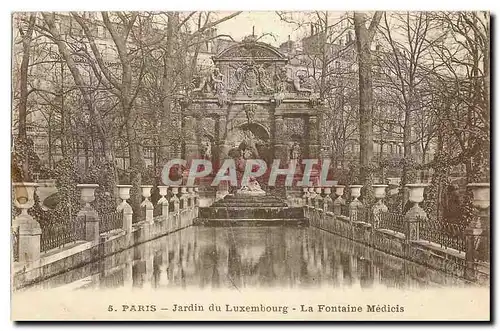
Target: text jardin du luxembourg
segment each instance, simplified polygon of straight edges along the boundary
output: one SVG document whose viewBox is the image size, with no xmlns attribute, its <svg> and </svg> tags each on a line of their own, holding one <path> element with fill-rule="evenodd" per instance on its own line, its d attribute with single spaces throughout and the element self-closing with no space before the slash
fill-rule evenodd
<svg viewBox="0 0 500 331">
<path fill-rule="evenodd" d="M 288 314 L 290 311 L 302 313 L 312 313 L 316 312 L 323 313 L 360 313 L 364 312 L 371 313 L 402 313 L 406 310 L 404 306 L 383 304 L 368 304 L 363 306 L 359 305 L 328 305 L 324 304 L 310 305 L 286 306 L 288 305 L 268 305 L 260 304 L 254 305 L 214 304 L 206 305 L 194 304 L 182 305 L 174 304 L 172 308 L 172 312 L 203 312 L 208 311 L 238 313 L 275 313 Z"/>
</svg>

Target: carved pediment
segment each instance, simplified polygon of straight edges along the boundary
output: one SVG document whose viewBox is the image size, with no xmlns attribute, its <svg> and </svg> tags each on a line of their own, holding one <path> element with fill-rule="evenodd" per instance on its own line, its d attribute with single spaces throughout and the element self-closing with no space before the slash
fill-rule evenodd
<svg viewBox="0 0 500 331">
<path fill-rule="evenodd" d="M 281 62 L 285 63 L 288 61 L 286 57 L 275 48 L 267 44 L 253 41 L 243 41 L 243 42 L 233 45 L 224 50 L 212 59 L 216 63 L 220 61 L 228 61 L 247 60 L 251 58 L 257 61 L 267 61 L 272 60 Z"/>
</svg>

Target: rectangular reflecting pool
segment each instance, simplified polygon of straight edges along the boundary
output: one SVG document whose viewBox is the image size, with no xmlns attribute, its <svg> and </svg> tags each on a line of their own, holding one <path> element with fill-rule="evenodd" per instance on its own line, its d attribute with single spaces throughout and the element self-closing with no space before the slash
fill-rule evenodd
<svg viewBox="0 0 500 331">
<path fill-rule="evenodd" d="M 29 289 L 64 287 L 72 289 L 121 288 L 219 288 L 239 290 L 245 288 L 354 288 L 386 287 L 409 288 L 452 286 L 469 286 L 465 280 L 395 257 L 313 227 L 199 227 L 193 226 L 105 258 L 101 260 L 64 273 L 33 285 Z"/>
</svg>

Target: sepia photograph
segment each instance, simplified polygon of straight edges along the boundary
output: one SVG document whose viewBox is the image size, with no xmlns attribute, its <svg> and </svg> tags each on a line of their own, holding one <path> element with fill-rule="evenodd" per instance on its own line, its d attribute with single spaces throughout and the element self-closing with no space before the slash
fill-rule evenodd
<svg viewBox="0 0 500 331">
<path fill-rule="evenodd" d="M 482 11 L 165 11 L 66 11 L 13 12 L 11 16 L 11 130 L 10 134 L 11 220 L 11 319 L 15 321 L 79 320 L 230 321 L 490 321 L 490 12 Z"/>
</svg>

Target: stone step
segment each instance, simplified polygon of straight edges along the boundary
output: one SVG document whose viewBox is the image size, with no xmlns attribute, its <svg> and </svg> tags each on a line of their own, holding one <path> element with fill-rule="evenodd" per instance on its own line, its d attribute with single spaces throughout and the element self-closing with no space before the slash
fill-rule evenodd
<svg viewBox="0 0 500 331">
<path fill-rule="evenodd" d="M 297 218 L 285 219 L 281 218 L 257 219 L 220 219 L 216 218 L 212 219 L 203 218 L 199 218 L 194 220 L 194 225 L 201 226 L 212 226 L 216 227 L 221 226 L 309 226 L 309 220 L 305 218 Z"/>
<path fill-rule="evenodd" d="M 226 208 L 214 207 L 205 207 L 199 209 L 199 218 L 216 219 L 272 219 L 279 218 L 283 219 L 294 218 L 304 218 L 304 211 L 302 208 L 274 207 L 265 208 L 259 207 L 260 208 L 237 207 Z"/>
</svg>

